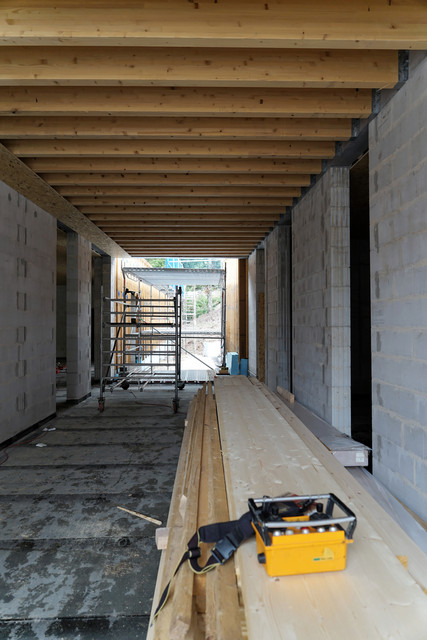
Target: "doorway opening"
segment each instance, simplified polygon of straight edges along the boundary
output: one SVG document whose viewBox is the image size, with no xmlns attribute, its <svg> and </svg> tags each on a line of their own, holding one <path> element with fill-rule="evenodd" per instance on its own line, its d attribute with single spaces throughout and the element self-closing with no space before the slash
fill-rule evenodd
<svg viewBox="0 0 427 640">
<path fill-rule="evenodd" d="M 369 157 L 367 152 L 350 170 L 350 275 L 351 297 L 351 421 L 352 438 L 370 447 L 372 446 L 372 396 L 371 373 L 371 316 L 370 293 L 370 245 L 369 222 Z"/>
</svg>

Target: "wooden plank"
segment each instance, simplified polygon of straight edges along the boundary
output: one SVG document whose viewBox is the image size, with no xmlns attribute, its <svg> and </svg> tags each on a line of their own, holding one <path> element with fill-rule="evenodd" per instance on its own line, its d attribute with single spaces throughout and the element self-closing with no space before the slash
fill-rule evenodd
<svg viewBox="0 0 427 640">
<path fill-rule="evenodd" d="M 355 510 L 358 520 L 354 544 L 349 548 L 346 571 L 270 579 L 257 560 L 254 541 L 248 541 L 238 550 L 236 562 L 240 570 L 243 597 L 247 619 L 249 638 L 293 638 L 316 637 L 331 640 L 338 640 L 344 636 L 350 640 L 358 640 L 362 637 L 381 640 L 385 638 L 412 640 L 423 637 L 427 618 L 426 597 L 410 573 L 404 569 L 386 540 L 380 536 L 374 524 L 378 514 L 359 507 L 354 494 L 338 474 L 328 472 L 318 458 L 260 391 L 244 377 L 217 378 L 215 382 L 227 488 L 231 517 L 237 517 L 247 509 L 247 498 L 283 494 L 286 490 L 301 494 L 334 492 Z M 401 544 L 402 556 L 407 546 L 406 541 Z"/>
<path fill-rule="evenodd" d="M 293 393 L 290 392 L 290 391 L 279 386 L 277 386 L 277 393 L 290 403 L 292 403 L 295 401 L 295 397 Z"/>
<path fill-rule="evenodd" d="M 24 47 L 0 48 L 0 85 L 13 86 L 51 85 L 60 86 L 78 85 L 89 86 L 202 86 L 219 87 L 223 86 L 312 87 L 342 87 L 391 88 L 397 81 L 397 52 L 364 50 L 267 50 L 188 48 L 135 48 L 105 47 L 98 49 L 91 47 L 55 47 Z"/>
<path fill-rule="evenodd" d="M 371 90 L 367 89 L 297 89 L 207 88 L 141 87 L 85 87 L 84 91 L 74 87 L 0 87 L 0 115 L 31 115 L 40 116 L 55 115 L 80 116 L 84 114 L 94 116 L 128 115 L 139 116 L 143 115 L 152 116 L 160 115 L 173 117 L 179 115 L 195 117 L 204 116 L 221 116 L 308 117 L 364 118 L 370 116 L 372 104 Z"/>
<path fill-rule="evenodd" d="M 136 117 L 132 116 L 120 117 L 90 117 L 45 116 L 12 118 L 4 115 L 0 120 L 0 139 L 6 139 L 23 137 L 36 138 L 93 138 L 178 139 L 237 139 L 286 140 L 290 139 L 309 140 L 348 140 L 352 131 L 351 120 L 343 118 L 250 118 L 228 117 L 206 118 Z"/>
<path fill-rule="evenodd" d="M 70 172 L 109 172 L 113 173 L 124 172 L 131 172 L 139 174 L 144 172 L 157 174 L 161 172 L 172 174 L 193 172 L 206 174 L 208 172 L 219 173 L 223 174 L 228 172 L 233 173 L 247 172 L 251 174 L 270 174 L 321 173 L 321 161 L 314 159 L 294 159 L 290 160 L 272 159 L 246 159 L 242 158 L 216 159 L 187 158 L 183 159 L 157 158 L 86 158 L 83 164 L 79 158 L 26 158 L 25 163 L 35 172 L 55 172 L 59 173 Z"/>
<path fill-rule="evenodd" d="M 368 5 L 364 2 L 326 0 L 320 4 L 315 0 L 303 0 L 298 3 L 282 0 L 266 3 L 247 0 L 243 13 L 240 0 L 230 0 L 226 3 L 186 2 L 174 0 L 150 1 L 142 4 L 136 0 L 127 0 L 125 8 L 110 2 L 100 4 L 93 0 L 59 4 L 53 0 L 46 0 L 42 3 L 29 0 L 21 0 L 18 7 L 10 0 L 0 8 L 0 43 L 4 45 L 38 46 L 43 45 L 122 46 L 247 47 L 324 48 L 326 43 L 330 49 L 427 49 L 427 8 L 417 0 L 402 0 L 398 3 L 373 0 Z"/>
<path fill-rule="evenodd" d="M 191 440 L 191 449 L 183 487 L 183 495 L 186 499 L 185 504 L 181 510 L 182 522 L 181 547 L 183 552 L 186 548 L 186 544 L 197 528 L 198 498 L 200 482 L 201 459 L 206 392 L 206 384 L 199 395 L 194 418 L 194 434 Z M 171 617 L 169 631 L 169 637 L 173 640 L 184 640 L 193 625 L 194 610 L 193 605 L 193 597 L 194 575 L 186 562 L 181 568 L 175 580 L 174 591 L 171 603 Z"/>
<path fill-rule="evenodd" d="M 265 387 L 251 377 L 251 383 L 260 388 L 273 405 L 301 438 L 331 475 L 338 478 L 347 492 L 351 493 L 352 498 L 355 502 L 355 509 L 360 513 L 364 513 L 366 518 L 372 518 L 372 514 L 377 514 L 372 521 L 373 526 L 377 529 L 379 535 L 390 547 L 395 555 L 407 555 L 409 559 L 408 569 L 413 577 L 423 589 L 427 590 L 427 558 L 399 526 L 378 504 L 369 494 L 320 442 L 305 426 L 298 417 Z"/>
<path fill-rule="evenodd" d="M 182 493 L 186 465 L 193 433 L 196 404 L 196 395 L 189 406 L 186 420 L 187 424 L 184 431 L 171 500 L 167 524 L 169 531 L 173 530 L 173 536 L 169 536 L 166 550 L 162 552 L 160 560 L 151 613 L 151 622 L 147 635 L 147 640 L 166 640 L 170 623 L 171 607 L 165 607 L 157 619 L 153 623 L 153 616 L 158 605 L 161 595 L 173 572 L 171 568 L 176 566 L 183 552 L 181 545 L 182 518 L 179 512 L 179 504 Z"/>
<path fill-rule="evenodd" d="M 240 611 L 236 579 L 234 557 L 224 565 L 206 574 L 206 592 L 207 596 L 206 619 L 206 639 L 211 640 L 241 640 L 242 636 L 241 628 Z M 210 490 L 208 502 L 207 522 L 225 522 L 230 519 L 227 501 L 216 408 L 214 397 L 210 393 L 207 398 L 205 424 L 207 428 L 207 435 L 204 445 L 208 450 L 208 479 Z"/>
<path fill-rule="evenodd" d="M 204 173 L 167 174 L 131 172 L 117 173 L 94 173 L 89 171 L 85 173 L 45 173 L 40 176 L 50 185 L 84 185 L 104 187 L 111 185 L 142 186 L 147 185 L 151 187 L 168 186 L 211 186 L 238 185 L 244 187 L 253 187 L 258 184 L 263 189 L 266 185 L 270 188 L 293 186 L 291 187 L 309 186 L 311 178 L 309 174 L 302 173 L 269 175 L 262 174 Z"/>
<path fill-rule="evenodd" d="M 201 440 L 202 430 L 199 423 L 203 420 L 205 397 L 205 388 L 201 388 L 190 406 L 187 418 L 188 423 L 184 433 L 168 518 L 169 537 L 166 551 L 162 552 L 152 609 L 153 616 L 161 595 L 186 547 L 186 544 L 192 532 L 188 532 L 189 527 L 195 527 L 197 521 L 187 522 L 194 514 L 194 505 L 191 501 L 194 484 L 200 471 Z M 173 602 L 175 598 L 181 598 L 183 593 L 178 590 L 184 589 L 187 599 L 184 610 L 189 617 L 189 623 L 187 629 L 187 640 L 195 640 L 201 636 L 194 620 L 192 602 L 192 575 L 187 566 L 183 565 L 173 586 L 169 600 L 157 618 L 153 622 L 148 631 L 147 640 L 164 640 L 175 637 L 170 634 L 170 625 L 176 623 L 173 619 L 175 612 Z M 186 578 L 182 581 L 178 582 L 182 574 Z"/>
<path fill-rule="evenodd" d="M 63 198 L 51 187 L 2 145 L 0 143 L 0 169 L 1 179 L 7 184 L 65 224 L 71 229 L 84 237 L 111 256 L 123 258 L 129 257 L 125 251 L 71 204 Z"/>
</svg>

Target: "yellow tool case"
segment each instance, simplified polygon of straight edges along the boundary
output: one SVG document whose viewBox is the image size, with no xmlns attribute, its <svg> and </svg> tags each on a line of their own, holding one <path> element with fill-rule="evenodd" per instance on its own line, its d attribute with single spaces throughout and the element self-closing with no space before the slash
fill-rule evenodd
<svg viewBox="0 0 427 640">
<path fill-rule="evenodd" d="M 264 564 L 268 575 L 273 577 L 300 574 L 343 570 L 346 565 L 347 545 L 353 542 L 353 535 L 356 525 L 356 516 L 346 505 L 333 494 L 325 494 L 298 496 L 289 495 L 277 498 L 249 499 L 248 503 L 256 536 L 258 559 L 260 563 Z"/>
</svg>

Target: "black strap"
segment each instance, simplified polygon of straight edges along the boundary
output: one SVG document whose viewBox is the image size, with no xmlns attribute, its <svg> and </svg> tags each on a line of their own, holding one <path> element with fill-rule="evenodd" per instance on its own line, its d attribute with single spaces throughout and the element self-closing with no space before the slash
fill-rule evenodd
<svg viewBox="0 0 427 640">
<path fill-rule="evenodd" d="M 169 595 L 172 580 L 175 576 L 184 562 L 188 560 L 192 571 L 198 574 L 206 573 L 219 565 L 223 564 L 231 557 L 242 542 L 255 534 L 251 523 L 252 521 L 251 513 L 248 510 L 240 519 L 232 521 L 216 523 L 200 527 L 192 537 L 187 545 L 187 549 L 182 556 L 169 582 L 162 593 L 160 600 L 153 617 L 155 619 L 165 604 Z M 217 543 L 211 551 L 211 555 L 206 563 L 203 567 L 199 565 L 198 559 L 201 555 L 200 542 L 207 543 Z"/>
</svg>

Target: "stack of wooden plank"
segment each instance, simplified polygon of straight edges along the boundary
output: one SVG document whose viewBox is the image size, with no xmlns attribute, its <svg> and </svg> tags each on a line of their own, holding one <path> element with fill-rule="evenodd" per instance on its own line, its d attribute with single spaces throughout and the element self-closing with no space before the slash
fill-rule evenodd
<svg viewBox="0 0 427 640">
<path fill-rule="evenodd" d="M 197 524 L 237 518 L 246 511 L 248 497 L 277 496 L 289 491 L 296 494 L 335 493 L 356 513 L 358 520 L 354 544 L 349 547 L 345 571 L 270 578 L 258 562 L 255 541 L 251 539 L 243 544 L 235 555 L 235 564 L 230 562 L 196 581 L 186 565 L 175 582 L 174 595 L 150 630 L 148 640 L 184 639 L 235 640 L 246 637 L 250 640 L 296 640 L 314 636 L 322 640 L 358 640 L 362 637 L 372 640 L 424 640 L 427 636 L 427 557 L 389 516 L 279 398 L 254 379 L 249 380 L 240 376 L 228 376 L 214 379 L 218 424 L 211 390 L 200 392 L 190 411 L 172 500 L 169 520 L 170 532 L 168 547 L 163 554 L 155 598 L 156 602 Z M 239 611 L 238 596 L 240 590 L 243 612 Z"/>
<path fill-rule="evenodd" d="M 215 401 L 212 391 L 212 386 L 209 382 L 198 393 L 189 408 L 173 492 L 167 526 L 169 532 L 167 546 L 162 555 L 153 603 L 154 612 L 164 588 L 170 579 L 191 537 L 198 527 L 214 522 L 229 520 Z M 206 640 L 242 640 L 242 611 L 239 603 L 234 560 L 232 560 L 218 570 L 214 570 L 202 576 L 194 575 L 187 562 L 182 566 L 173 582 L 167 603 L 149 629 L 147 640 Z M 211 545 L 203 545 L 204 549 L 200 564 L 205 565 Z"/>
</svg>

